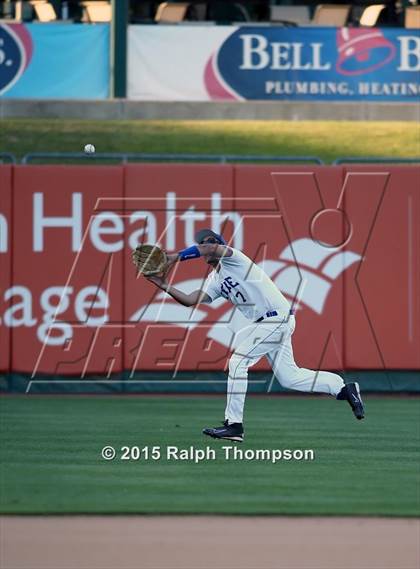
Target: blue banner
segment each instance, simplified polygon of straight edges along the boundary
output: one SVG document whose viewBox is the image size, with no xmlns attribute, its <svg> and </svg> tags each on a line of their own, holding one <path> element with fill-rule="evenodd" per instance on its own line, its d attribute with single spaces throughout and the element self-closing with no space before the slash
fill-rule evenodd
<svg viewBox="0 0 420 569">
<path fill-rule="evenodd" d="M 15 98 L 58 99 L 62 98 L 77 99 L 103 99 L 109 97 L 109 24 L 92 25 L 55 23 L 43 24 L 9 24 L 1 23 L 0 28 L 0 98 Z"/>
<path fill-rule="evenodd" d="M 325 100 L 330 101 L 361 100 L 384 101 L 418 101 L 420 93 L 420 31 L 390 28 L 327 28 L 239 27 L 223 41 L 207 62 L 204 79 L 207 90 L 212 99 L 261 100 Z"/>
</svg>

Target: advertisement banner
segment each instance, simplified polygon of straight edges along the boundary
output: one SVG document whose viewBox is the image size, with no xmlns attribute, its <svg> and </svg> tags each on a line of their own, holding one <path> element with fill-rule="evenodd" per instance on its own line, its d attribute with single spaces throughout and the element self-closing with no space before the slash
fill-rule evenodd
<svg viewBox="0 0 420 569">
<path fill-rule="evenodd" d="M 231 100 L 360 101 L 417 101 L 420 93 L 420 31 L 388 28 L 305 28 L 234 26 L 196 27 L 130 26 L 128 50 L 128 97 L 132 99 L 194 101 Z"/>
<path fill-rule="evenodd" d="M 362 362 L 365 369 L 420 368 L 420 222 L 420 168 L 391 166 L 388 170 L 383 167 L 370 165 L 366 166 L 345 166 L 347 184 L 344 197 L 346 213 L 353 223 L 352 242 L 355 250 L 359 251 L 363 258 L 356 273 L 344 273 L 346 291 L 344 309 L 346 366 L 355 368 Z"/>
<path fill-rule="evenodd" d="M 79 375 L 97 373 L 105 376 L 122 370 L 122 352 L 123 344 L 121 331 L 123 298 L 122 251 L 124 247 L 122 221 L 120 214 L 101 210 L 100 203 L 105 198 L 118 199 L 123 193 L 123 168 L 119 166 L 25 166 L 14 169 L 14 198 L 19 207 L 14 207 L 13 272 L 14 295 L 12 301 L 13 320 L 12 325 L 12 370 L 29 373 L 38 378 L 40 373 Z"/>
<path fill-rule="evenodd" d="M 420 369 L 420 292 L 418 247 L 420 198 L 418 166 L 369 167 L 143 164 L 121 166 L 0 166 L 2 196 L 0 212 L 0 315 L 1 371 L 24 372 L 41 381 L 44 374 L 107 378 L 124 370 L 133 380 L 144 370 L 163 372 L 224 370 L 232 350 L 243 338 L 248 321 L 222 296 L 212 303 L 189 308 L 178 303 L 135 272 L 130 253 L 140 242 L 158 243 L 171 254 L 193 244 L 195 231 L 210 226 L 262 267 L 296 310 L 295 355 L 299 365 L 315 369 Z M 201 258 L 178 264 L 170 275 L 174 286 L 187 293 L 200 289 L 210 269 Z M 269 369 L 264 357 L 254 369 Z"/>
<path fill-rule="evenodd" d="M 59 23 L 40 24 L 0 23 L 0 98 L 47 99 L 103 99 L 109 96 L 109 24 L 83 25 Z"/>
</svg>

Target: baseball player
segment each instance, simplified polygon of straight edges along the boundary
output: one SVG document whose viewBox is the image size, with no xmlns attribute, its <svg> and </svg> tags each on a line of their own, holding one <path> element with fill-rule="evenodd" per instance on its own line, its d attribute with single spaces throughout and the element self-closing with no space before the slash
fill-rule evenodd
<svg viewBox="0 0 420 569">
<path fill-rule="evenodd" d="M 338 374 L 325 371 L 315 371 L 298 367 L 294 360 L 291 338 L 295 328 L 295 316 L 290 304 L 266 273 L 242 252 L 227 245 L 222 236 L 209 229 L 203 229 L 197 233 L 195 237 L 197 244 L 172 255 L 168 255 L 169 268 L 175 263 L 202 257 L 205 262 L 213 268 L 201 289 L 189 294 L 184 293 L 168 283 L 165 276 L 149 276 L 148 279 L 184 306 L 192 306 L 202 303 L 210 303 L 220 297 L 230 300 L 250 322 L 246 337 L 234 351 L 230 358 L 227 388 L 227 402 L 225 412 L 225 420 L 222 427 L 205 428 L 202 433 L 214 438 L 242 442 L 244 437 L 243 415 L 248 379 L 248 369 L 265 356 L 269 361 L 275 376 L 283 387 L 299 391 L 328 393 L 340 400 L 347 400 L 357 419 L 364 419 L 364 408 L 357 382 L 345 384 Z"/>
</svg>

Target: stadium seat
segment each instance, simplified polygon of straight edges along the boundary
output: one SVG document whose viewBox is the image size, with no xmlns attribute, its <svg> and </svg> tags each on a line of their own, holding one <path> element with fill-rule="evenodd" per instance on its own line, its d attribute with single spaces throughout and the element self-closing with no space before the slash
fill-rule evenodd
<svg viewBox="0 0 420 569">
<path fill-rule="evenodd" d="M 310 15 L 309 7 L 304 5 L 300 6 L 281 6 L 272 5 L 270 8 L 270 21 L 275 23 L 276 22 L 289 23 L 297 25 L 302 26 L 310 25 L 311 20 Z"/>
<path fill-rule="evenodd" d="M 164 2 L 159 5 L 155 17 L 155 21 L 159 23 L 175 23 L 180 22 L 184 20 L 190 3 L 178 3 Z"/>
<path fill-rule="evenodd" d="M 350 13 L 351 5 L 320 4 L 316 8 L 312 23 L 317 26 L 327 26 L 342 27 L 346 25 Z"/>
<path fill-rule="evenodd" d="M 414 29 L 420 29 L 420 6 L 413 6 L 405 8 L 405 28 Z"/>
<path fill-rule="evenodd" d="M 34 9 L 32 5 L 27 2 L 19 1 L 15 1 L 15 21 L 19 22 L 32 20 L 33 18 Z M 6 3 L 3 7 L 3 10 L 7 10 L 5 9 L 8 8 L 7 12 L 4 12 L 3 15 L 11 18 L 12 14 L 12 6 L 7 6 Z"/>
<path fill-rule="evenodd" d="M 380 14 L 384 10 L 385 6 L 384 4 L 380 4 L 376 5 L 372 5 L 365 7 L 359 21 L 360 26 L 371 27 L 375 26 L 377 24 Z"/>
<path fill-rule="evenodd" d="M 52 4 L 45 0 L 32 0 L 28 3 L 33 7 L 37 20 L 41 22 L 49 22 L 57 20 L 57 16 Z"/>
<path fill-rule="evenodd" d="M 247 22 L 251 21 L 248 11 L 242 4 L 238 3 L 233 3 L 233 8 L 236 9 L 238 15 L 237 18 L 234 18 L 234 21 L 242 21 Z"/>
<path fill-rule="evenodd" d="M 82 21 L 85 22 L 91 23 L 110 22 L 112 17 L 112 8 L 110 2 L 106 1 L 86 1 L 80 3 L 83 8 L 83 12 Z"/>
<path fill-rule="evenodd" d="M 205 23 L 207 12 L 207 4 L 204 2 L 200 2 L 198 3 L 190 4 L 187 16 L 191 21 L 196 21 L 201 23 Z"/>
<path fill-rule="evenodd" d="M 250 22 L 251 19 L 247 9 L 239 2 L 225 2 L 216 0 L 208 4 L 208 18 L 213 21 L 220 23 L 241 22 Z"/>
</svg>

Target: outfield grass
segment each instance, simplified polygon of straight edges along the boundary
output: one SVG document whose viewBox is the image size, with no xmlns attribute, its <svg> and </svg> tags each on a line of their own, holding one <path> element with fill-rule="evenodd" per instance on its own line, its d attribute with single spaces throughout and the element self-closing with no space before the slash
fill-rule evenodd
<svg viewBox="0 0 420 569">
<path fill-rule="evenodd" d="M 94 143 L 98 152 L 179 153 L 186 153 L 278 155 L 310 155 L 319 157 L 329 163 L 338 157 L 351 156 L 365 157 L 380 156 L 399 158 L 418 157 L 420 153 L 420 135 L 418 124 L 411 122 L 360 122 L 338 121 L 168 121 L 116 121 L 21 119 L 1 120 L 0 131 L 0 152 L 11 152 L 19 158 L 30 152 L 81 152 L 86 143 Z"/>
<path fill-rule="evenodd" d="M 1 423 L 1 513 L 180 513 L 382 515 L 419 516 L 419 399 L 411 399 L 370 397 L 367 402 L 367 420 L 357 423 L 345 402 L 337 402 L 329 398 L 302 397 L 249 398 L 247 405 L 246 439 L 240 449 L 314 449 L 315 460 L 287 462 L 225 461 L 220 451 L 223 443 L 206 438 L 200 433 L 203 426 L 217 424 L 223 412 L 224 397 L 102 397 L 8 396 L 0 399 Z M 104 461 L 99 453 L 106 444 L 119 449 L 122 445 L 195 447 L 203 449 L 206 445 L 219 451 L 218 460 L 198 463 L 169 461 Z"/>
</svg>

